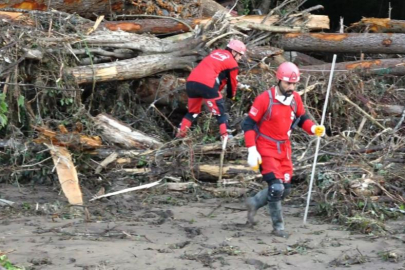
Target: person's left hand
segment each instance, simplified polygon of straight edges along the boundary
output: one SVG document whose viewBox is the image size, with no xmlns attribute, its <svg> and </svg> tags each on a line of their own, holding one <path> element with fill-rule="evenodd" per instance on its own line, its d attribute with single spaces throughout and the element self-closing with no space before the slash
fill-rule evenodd
<svg viewBox="0 0 405 270">
<path fill-rule="evenodd" d="M 311 132 L 315 135 L 319 137 L 323 137 L 325 134 L 325 126 L 321 125 L 313 125 L 311 128 Z"/>
</svg>

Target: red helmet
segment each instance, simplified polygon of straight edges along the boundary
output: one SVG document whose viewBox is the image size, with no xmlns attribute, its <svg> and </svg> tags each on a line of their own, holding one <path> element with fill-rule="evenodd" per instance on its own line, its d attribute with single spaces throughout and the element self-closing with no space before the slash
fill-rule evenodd
<svg viewBox="0 0 405 270">
<path fill-rule="evenodd" d="M 292 83 L 296 83 L 299 82 L 300 78 L 300 73 L 298 68 L 294 63 L 288 62 L 284 62 L 278 67 L 276 75 L 277 79 L 288 82 Z"/>
<path fill-rule="evenodd" d="M 246 51 L 246 45 L 242 42 L 238 40 L 233 39 L 232 41 L 231 39 L 227 46 L 229 48 L 243 55 Z"/>
</svg>

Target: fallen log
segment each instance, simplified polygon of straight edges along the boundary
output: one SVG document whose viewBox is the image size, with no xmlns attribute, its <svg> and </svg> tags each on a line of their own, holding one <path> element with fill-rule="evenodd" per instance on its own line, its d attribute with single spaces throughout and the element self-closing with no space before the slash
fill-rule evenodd
<svg viewBox="0 0 405 270">
<path fill-rule="evenodd" d="M 355 32 L 364 32 L 366 31 L 376 33 L 405 33 L 405 20 L 392 20 L 388 18 L 362 18 L 360 22 L 352 23 L 351 26 L 346 29 L 346 31 Z"/>
<path fill-rule="evenodd" d="M 138 4 L 132 1 L 112 0 L 107 1 L 91 0 L 54 0 L 50 1 L 46 0 L 7 0 L 6 2 L 0 3 L 0 9 L 12 9 L 33 10 L 44 11 L 57 10 L 72 14 L 77 14 L 86 18 L 94 18 L 100 15 L 104 15 L 108 16 L 112 15 L 145 13 L 148 8 L 152 12 L 162 15 L 163 11 L 169 12 L 180 15 L 183 8 L 183 5 L 175 5 L 164 3 L 168 1 L 150 1 L 146 4 L 142 3 Z M 202 0 L 208 3 L 215 1 L 209 0 Z M 211 8 L 203 6 L 202 10 Z M 205 12 L 211 16 L 214 14 Z M 215 10 L 219 10 L 218 5 Z M 184 14 L 190 16 L 194 14 Z"/>
<path fill-rule="evenodd" d="M 292 26 L 301 27 L 306 26 L 304 27 L 310 31 L 316 31 L 328 29 L 330 28 L 330 21 L 328 16 L 322 15 L 315 15 L 309 14 L 306 20 L 300 19 L 294 22 Z M 279 20 L 281 16 L 275 15 L 271 16 L 267 18 L 265 22 L 262 24 L 262 22 L 266 15 L 247 15 L 249 16 L 234 17 L 229 19 L 231 24 L 237 26 L 239 25 L 243 27 L 245 25 L 250 23 L 253 25 L 261 24 L 266 26 L 271 26 Z"/>
<path fill-rule="evenodd" d="M 335 73 L 340 73 L 349 71 L 359 73 L 363 75 L 385 75 L 387 74 L 392 75 L 401 76 L 405 75 L 405 59 L 401 58 L 395 58 L 391 59 L 384 59 L 372 60 L 356 61 L 336 63 L 335 66 Z M 328 74 L 331 69 L 331 64 L 324 64 L 322 65 L 305 66 L 299 67 L 303 74 Z"/>
<path fill-rule="evenodd" d="M 181 53 L 172 53 L 168 54 L 158 54 L 146 56 L 141 56 L 131 59 L 118 61 L 110 63 L 103 63 L 91 65 L 74 67 L 66 70 L 67 74 L 74 76 L 78 84 L 95 82 L 112 81 L 134 79 L 138 79 L 150 76 L 160 72 L 176 69 L 190 69 L 192 64 L 197 61 L 198 56 L 194 55 L 182 56 Z"/>
<path fill-rule="evenodd" d="M 167 53 L 191 50 L 202 44 L 203 42 L 202 38 L 191 38 L 175 42 L 168 40 L 164 40 L 154 37 L 148 37 L 132 33 L 104 31 L 98 31 L 89 36 L 87 36 L 83 39 L 75 37 L 65 37 L 59 38 L 51 37 L 39 38 L 38 43 L 44 44 L 44 47 L 48 47 L 52 46 L 56 47 L 66 43 L 76 44 L 82 40 L 86 42 L 86 46 L 94 45 L 93 46 L 117 48 L 134 50 L 144 54 Z"/>
<path fill-rule="evenodd" d="M 249 174 L 256 175 L 257 173 L 253 171 L 252 170 L 247 164 L 245 165 L 224 164 L 223 168 L 223 172 L 222 174 L 223 178 L 231 178 L 235 177 L 240 174 Z M 214 179 L 218 180 L 219 174 L 219 164 L 204 164 L 202 165 L 198 165 L 195 172 L 194 173 L 197 177 L 201 177 L 205 179 L 209 178 L 210 179 Z"/>
<path fill-rule="evenodd" d="M 289 55 L 289 52 L 285 53 L 289 56 L 288 60 L 300 66 L 320 65 L 325 64 L 327 63 L 323 61 L 315 58 L 306 54 L 299 52 L 291 52 Z"/>
<path fill-rule="evenodd" d="M 278 46 L 286 51 L 313 52 L 347 53 L 370 53 L 399 54 L 403 53 L 405 50 L 405 34 L 387 34 L 373 33 L 369 34 L 347 33 L 343 34 L 335 33 L 307 33 L 303 34 L 297 33 L 284 34 L 278 43 Z"/>
<path fill-rule="evenodd" d="M 273 57 L 274 56 L 283 54 L 283 50 L 275 47 L 267 46 L 249 46 L 246 53 L 248 58 L 259 61 L 264 59 L 265 58 Z"/>
<path fill-rule="evenodd" d="M 101 133 L 104 139 L 105 140 L 111 143 L 117 144 L 126 149 L 149 149 L 147 148 L 154 149 L 159 147 L 163 144 L 156 139 L 149 136 L 139 131 L 134 130 L 123 123 L 105 114 L 98 114 L 93 120 L 97 127 L 101 129 Z"/>
</svg>

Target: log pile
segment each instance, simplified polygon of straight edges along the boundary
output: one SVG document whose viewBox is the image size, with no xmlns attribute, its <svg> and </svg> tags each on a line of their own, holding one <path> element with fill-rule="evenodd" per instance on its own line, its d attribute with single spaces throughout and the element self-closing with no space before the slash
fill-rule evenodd
<svg viewBox="0 0 405 270">
<path fill-rule="evenodd" d="M 76 169 L 99 186 L 122 175 L 151 182 L 163 179 L 177 179 L 196 182 L 217 182 L 220 170 L 218 161 L 221 149 L 216 122 L 209 114 L 203 113 L 189 136 L 184 139 L 174 139 L 173 135 L 186 109 L 185 81 L 191 69 L 212 49 L 224 46 L 231 37 L 240 39 L 248 44 L 247 56 L 240 65 L 239 83 L 249 86 L 239 88 L 236 102 L 227 104 L 231 125 L 235 130 L 235 137 L 229 141 L 223 169 L 223 184 L 231 182 L 244 186 L 254 183 L 261 176 L 248 169 L 240 124 L 255 97 L 276 82 L 275 71 L 278 65 L 287 60 L 295 61 L 301 68 L 303 78 L 298 89 L 310 115 L 315 121 L 320 121 L 330 69 L 330 53 L 339 53 L 326 124 L 327 136 L 322 143 L 318 167 L 317 199 L 359 200 L 371 195 L 375 201 L 388 199 L 391 204 L 405 203 L 401 190 L 404 177 L 404 148 L 405 88 L 401 76 L 405 76 L 403 54 L 405 41 L 400 22 L 389 21 L 363 20 L 347 29 L 351 33 L 318 33 L 330 29 L 328 16 L 310 14 L 321 6 L 299 11 L 300 0 L 285 13 L 280 12 L 281 6 L 274 8 L 266 15 L 232 16 L 229 11 L 214 1 L 182 1 L 182 5 L 174 5 L 175 1 L 130 1 L 110 1 L 111 6 L 98 7 L 90 15 L 88 7 L 93 1 L 77 1 L 64 5 L 59 1 L 52 1 L 51 7 L 39 0 L 29 2 L 33 5 L 23 5 L 21 1 L 12 1 L 0 5 L 1 46 L 0 51 L 0 123 L 3 140 L 0 147 L 8 150 L 1 153 L 4 160 L 22 153 L 30 159 L 14 160 L 1 169 L 1 180 L 7 179 L 10 174 L 32 166 L 33 175 L 47 167 L 58 166 L 59 178 L 71 174 L 77 176 Z M 300 182 L 306 187 L 305 179 L 310 173 L 315 139 L 296 130 L 292 138 L 294 146 L 295 181 Z M 37 163 L 33 149 L 43 152 L 47 149 L 55 164 L 51 160 Z M 62 152 L 69 162 L 75 161 L 75 167 L 69 172 L 57 162 Z M 374 188 L 371 193 L 361 189 L 364 178 Z M 144 17 L 145 14 L 167 17 Z M 353 180 L 352 186 L 341 184 Z"/>
</svg>

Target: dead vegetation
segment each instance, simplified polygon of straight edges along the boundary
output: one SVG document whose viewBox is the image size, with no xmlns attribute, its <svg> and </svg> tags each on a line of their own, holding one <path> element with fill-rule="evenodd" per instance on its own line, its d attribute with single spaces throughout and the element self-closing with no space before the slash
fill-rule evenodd
<svg viewBox="0 0 405 270">
<path fill-rule="evenodd" d="M 0 23 L 1 32 L 0 65 L 0 123 L 2 128 L 0 181 L 39 184 L 59 180 L 64 185 L 63 175 L 59 170 L 63 157 L 53 152 L 58 148 L 72 165 L 66 166 L 73 179 L 78 179 L 82 184 L 91 186 L 94 194 L 101 188 L 114 191 L 116 181 L 146 184 L 162 180 L 168 190 L 202 189 L 215 195 L 241 197 L 251 190 L 260 188 L 259 176 L 253 173 L 245 163 L 246 154 L 240 124 L 252 101 L 260 93 L 276 82 L 275 71 L 277 65 L 286 60 L 306 62 L 302 67 L 303 78 L 299 89 L 308 112 L 315 121 L 320 121 L 330 67 L 326 63 L 330 57 L 325 54 L 322 60 L 294 52 L 286 53 L 282 50 L 300 50 L 290 46 L 290 41 L 302 37 L 311 43 L 309 32 L 328 28 L 327 18 L 313 16 L 310 11 L 322 8 L 318 6 L 308 10 L 300 10 L 301 1 L 286 1 L 271 10 L 268 15 L 252 17 L 233 17 L 228 13 L 217 13 L 211 18 L 197 21 L 202 10 L 192 1 L 185 1 L 182 5 L 169 1 L 133 1 L 134 12 L 168 16 L 179 16 L 180 25 L 193 26 L 193 31 L 184 34 L 161 37 L 110 28 L 99 20 L 95 22 L 76 15 L 57 11 L 7 11 Z M 380 27 L 364 26 L 374 22 L 363 21 L 350 28 L 352 41 L 342 48 L 329 46 L 343 37 L 314 34 L 318 40 L 311 44 L 311 50 L 319 53 L 325 44 L 339 54 L 340 66 L 336 69 L 326 123 L 327 133 L 319 153 L 314 197 L 320 213 L 365 233 L 389 231 L 382 225 L 385 219 L 394 217 L 405 210 L 404 187 L 404 140 L 405 96 L 403 59 L 401 55 L 389 55 L 388 59 L 378 59 L 375 51 L 365 55 L 349 44 L 363 43 L 382 54 L 396 53 L 403 48 L 390 46 L 391 39 L 402 40 L 402 33 L 389 39 L 378 35 Z M 218 160 L 221 152 L 216 123 L 208 113 L 201 115 L 190 136 L 181 140 L 172 138 L 185 108 L 186 101 L 184 82 L 191 68 L 212 48 L 224 46 L 230 37 L 242 38 L 248 45 L 248 56 L 241 65 L 240 86 L 236 103 L 227 103 L 231 126 L 235 129 L 235 136 L 228 144 L 221 182 L 217 182 L 220 168 Z M 314 154 L 315 140 L 301 132 L 295 132 L 293 136 L 297 192 L 293 198 L 303 203 Z M 386 43 L 377 48 L 364 42 L 368 29 Z M 213 263 L 200 256 L 187 255 L 184 259 L 201 260 L 207 265 Z M 216 254 L 223 252 L 238 252 L 233 248 L 215 249 Z M 116 17 L 118 23 L 129 23 L 128 18 Z M 185 20 L 190 18 L 194 21 L 189 25 Z M 80 197 L 74 204 L 83 204 Z M 287 5 L 287 12 L 280 12 Z"/>
</svg>

